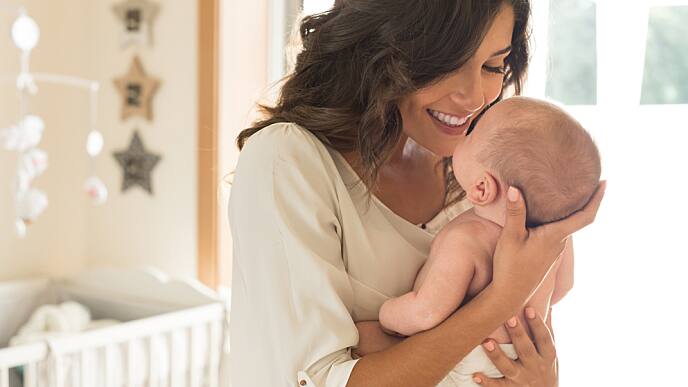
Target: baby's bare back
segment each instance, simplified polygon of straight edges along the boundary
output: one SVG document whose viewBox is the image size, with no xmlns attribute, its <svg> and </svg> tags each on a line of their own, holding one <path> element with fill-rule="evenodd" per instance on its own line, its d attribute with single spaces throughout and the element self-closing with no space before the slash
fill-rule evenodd
<svg viewBox="0 0 688 387">
<path fill-rule="evenodd" d="M 459 265 L 465 267 L 467 259 L 473 269 L 473 275 L 469 282 L 455 281 L 456 292 L 465 292 L 465 297 L 456 308 L 465 304 L 487 287 L 492 279 L 492 259 L 501 230 L 500 226 L 476 215 L 471 209 L 458 216 L 443 228 L 434 239 L 428 259 L 417 275 L 414 285 L 414 290 L 418 291 L 425 280 L 432 281 L 437 279 L 427 277 L 432 265 Z M 559 263 L 553 269 L 538 288 L 528 303 L 538 313 L 546 319 L 549 310 L 551 298 L 555 288 L 556 274 Z M 493 332 L 489 337 L 500 343 L 511 343 L 507 330 L 502 326 Z M 471 245 L 464 245 L 455 241 L 468 239 L 458 237 L 459 233 L 463 236 L 470 234 Z M 522 310 L 519 314 L 521 321 L 526 321 Z"/>
</svg>

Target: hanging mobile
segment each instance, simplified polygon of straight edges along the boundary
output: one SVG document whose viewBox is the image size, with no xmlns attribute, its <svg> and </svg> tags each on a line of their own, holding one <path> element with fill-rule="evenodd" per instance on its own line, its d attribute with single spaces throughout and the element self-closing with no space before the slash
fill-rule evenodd
<svg viewBox="0 0 688 387">
<path fill-rule="evenodd" d="M 29 55 L 39 42 L 40 30 L 36 22 L 21 8 L 18 16 L 11 28 L 11 36 L 15 45 L 20 51 L 20 71 L 15 82 L 20 96 L 20 119 L 17 124 L 0 130 L 0 145 L 7 150 L 17 152 L 17 168 L 13 186 L 16 214 L 15 226 L 17 235 L 23 238 L 26 234 L 27 226 L 34 222 L 48 207 L 48 196 L 42 191 L 32 187 L 32 182 L 48 168 L 48 156 L 46 152 L 38 148 L 45 126 L 44 122 L 39 116 L 29 113 L 29 96 L 38 93 L 37 82 L 51 83 L 87 89 L 91 92 L 90 109 L 90 124 L 91 128 L 88 138 L 87 152 L 91 157 L 92 176 L 87 179 L 86 191 L 96 204 L 103 203 L 107 197 L 107 190 L 100 180 L 94 174 L 94 159 L 101 151 L 103 143 L 102 134 L 95 129 L 97 113 L 97 94 L 100 85 L 96 82 L 70 76 L 42 73 L 31 73 Z"/>
</svg>

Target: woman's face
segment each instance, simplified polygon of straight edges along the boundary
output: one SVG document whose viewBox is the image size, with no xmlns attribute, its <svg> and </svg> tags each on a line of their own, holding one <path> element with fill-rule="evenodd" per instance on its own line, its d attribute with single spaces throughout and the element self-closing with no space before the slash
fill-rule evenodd
<svg viewBox="0 0 688 387">
<path fill-rule="evenodd" d="M 465 132 L 479 112 L 487 105 L 494 101 L 501 93 L 504 75 L 504 60 L 509 55 L 514 25 L 514 14 L 511 6 L 504 4 L 475 54 L 461 68 L 441 80 L 402 99 L 398 105 L 403 121 L 403 132 L 417 143 L 439 156 L 446 157 L 451 156 L 455 147 L 465 139 Z"/>
</svg>

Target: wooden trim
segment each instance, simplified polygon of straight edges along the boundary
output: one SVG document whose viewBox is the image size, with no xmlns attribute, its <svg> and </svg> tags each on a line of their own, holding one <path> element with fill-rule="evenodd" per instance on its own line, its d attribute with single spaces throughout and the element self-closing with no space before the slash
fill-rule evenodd
<svg viewBox="0 0 688 387">
<path fill-rule="evenodd" d="M 220 273 L 219 268 L 218 207 L 218 112 L 219 100 L 218 96 L 219 72 L 219 0 L 198 0 L 198 155 L 197 256 L 197 271 L 198 279 L 215 290 L 219 284 Z"/>
</svg>

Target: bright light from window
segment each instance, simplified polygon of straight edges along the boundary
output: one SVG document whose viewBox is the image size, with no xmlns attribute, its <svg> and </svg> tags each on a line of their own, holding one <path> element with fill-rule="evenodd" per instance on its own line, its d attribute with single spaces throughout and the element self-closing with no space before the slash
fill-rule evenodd
<svg viewBox="0 0 688 387">
<path fill-rule="evenodd" d="M 323 12 L 331 8 L 334 4 L 334 0 L 303 0 L 303 10 L 305 14 L 313 14 Z"/>
<path fill-rule="evenodd" d="M 685 239 L 685 220 L 688 216 L 688 206 L 683 198 L 688 189 L 683 166 L 688 165 L 688 135 L 685 124 L 688 106 L 675 97 L 672 104 L 641 105 L 641 88 L 656 88 L 665 100 L 666 88 L 674 87 L 680 91 L 685 82 L 681 77 L 688 70 L 679 47 L 686 47 L 680 37 L 688 20 L 680 6 L 688 5 L 688 0 L 640 0 L 624 3 L 623 12 L 615 1 L 595 1 L 596 50 L 589 55 L 590 75 L 596 78 L 596 103 L 566 107 L 592 134 L 601 152 L 604 178 L 610 179 L 605 198 L 594 225 L 574 235 L 576 285 L 571 293 L 553 308 L 553 321 L 561 372 L 560 387 L 591 386 L 683 385 L 674 371 L 684 369 L 686 364 L 685 306 L 684 295 L 688 294 L 688 260 L 681 241 Z M 551 82 L 563 77 L 583 81 L 585 76 L 578 74 L 583 66 L 551 67 L 551 78 L 545 70 L 548 58 L 564 49 L 580 55 L 575 45 L 581 36 L 592 32 L 592 28 L 581 32 L 575 28 L 548 24 L 549 13 L 564 4 L 588 2 L 584 0 L 534 0 L 534 32 L 536 55 L 528 83 L 538 86 L 527 91 L 530 96 L 544 98 Z M 570 103 L 571 88 L 561 87 L 556 97 L 561 102 Z M 555 44 L 555 50 L 547 52 L 547 40 Z M 652 6 L 674 8 L 653 10 Z M 671 182 L 664 191 L 662 182 Z M 678 193 L 664 195 L 659 191 Z"/>
</svg>

